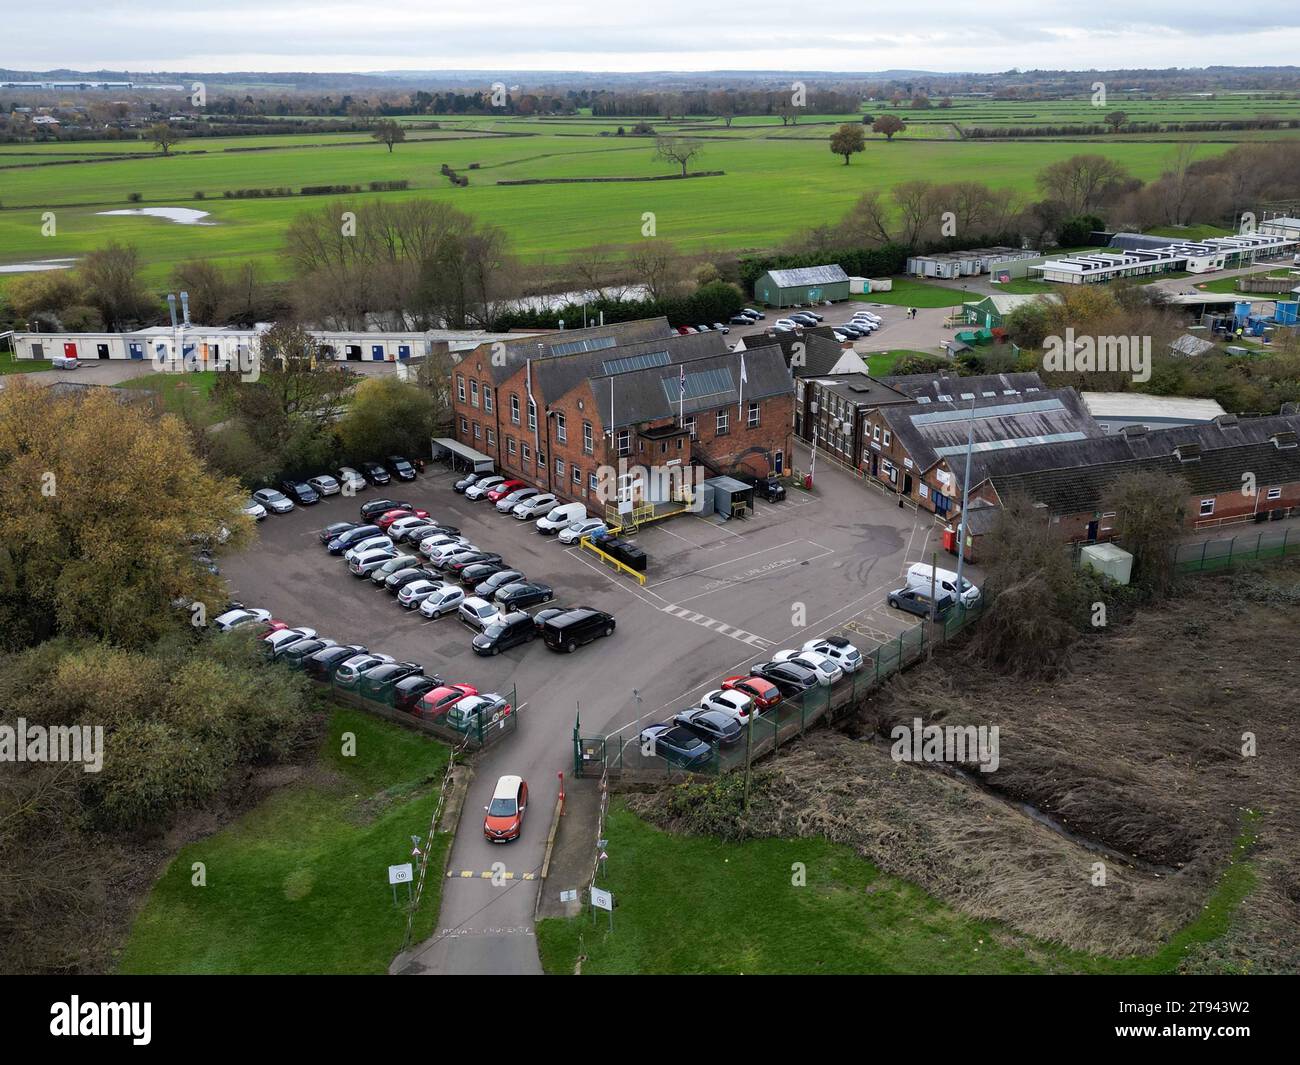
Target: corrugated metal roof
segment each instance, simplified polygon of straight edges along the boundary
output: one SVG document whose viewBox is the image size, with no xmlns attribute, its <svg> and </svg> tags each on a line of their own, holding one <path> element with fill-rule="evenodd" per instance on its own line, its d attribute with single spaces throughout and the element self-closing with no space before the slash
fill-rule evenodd
<svg viewBox="0 0 1300 1065">
<path fill-rule="evenodd" d="M 848 282 L 848 274 L 837 264 L 824 266 L 768 271 L 768 275 L 777 286 L 782 288 L 843 282 Z"/>
</svg>

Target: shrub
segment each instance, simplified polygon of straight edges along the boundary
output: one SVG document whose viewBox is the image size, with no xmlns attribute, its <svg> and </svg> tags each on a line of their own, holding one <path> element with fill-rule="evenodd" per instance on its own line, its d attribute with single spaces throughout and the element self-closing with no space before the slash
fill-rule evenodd
<svg viewBox="0 0 1300 1065">
<path fill-rule="evenodd" d="M 127 195 L 128 202 L 135 203 L 141 202 L 142 194 L 138 192 L 132 192 Z"/>
</svg>

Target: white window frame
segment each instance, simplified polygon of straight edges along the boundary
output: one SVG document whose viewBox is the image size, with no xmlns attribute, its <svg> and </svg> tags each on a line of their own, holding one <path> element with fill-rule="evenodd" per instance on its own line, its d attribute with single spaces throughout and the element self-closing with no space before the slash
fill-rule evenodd
<svg viewBox="0 0 1300 1065">
<path fill-rule="evenodd" d="M 720 410 L 716 413 L 715 420 L 715 436 L 722 436 L 729 435 L 729 410 Z"/>
<path fill-rule="evenodd" d="M 1200 517 L 1206 517 L 1213 516 L 1215 510 L 1216 498 L 1209 498 L 1200 500 Z"/>
<path fill-rule="evenodd" d="M 754 428 L 759 426 L 760 422 L 759 404 L 755 402 L 751 402 L 748 406 L 747 413 L 747 428 Z"/>
</svg>

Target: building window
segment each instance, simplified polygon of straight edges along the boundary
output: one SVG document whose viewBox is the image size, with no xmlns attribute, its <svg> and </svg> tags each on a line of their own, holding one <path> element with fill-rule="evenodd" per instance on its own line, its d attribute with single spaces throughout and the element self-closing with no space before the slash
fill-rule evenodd
<svg viewBox="0 0 1300 1065">
<path fill-rule="evenodd" d="M 892 435 L 889 430 L 884 430 L 883 435 L 883 440 L 882 442 L 884 447 L 888 447 L 891 445 Z"/>
<path fill-rule="evenodd" d="M 464 402 L 466 398 L 465 383 L 465 379 L 463 375 L 457 374 L 457 397 L 460 402 Z"/>
<path fill-rule="evenodd" d="M 513 425 L 520 425 L 520 402 L 517 394 L 512 394 L 510 398 L 510 419 Z"/>
<path fill-rule="evenodd" d="M 527 444 L 523 444 L 521 450 L 521 458 L 523 463 L 529 463 L 531 456 L 531 449 Z"/>
<path fill-rule="evenodd" d="M 683 425 L 692 441 L 697 440 L 697 429 L 695 416 L 692 416 L 685 419 Z"/>
<path fill-rule="evenodd" d="M 461 434 L 468 437 L 469 429 L 469 425 L 467 419 L 462 416 L 460 419 Z"/>
<path fill-rule="evenodd" d="M 1267 494 L 1267 499 L 1270 501 L 1280 500 L 1282 492 L 1281 487 L 1269 487 Z"/>
<path fill-rule="evenodd" d="M 481 439 L 481 428 L 479 423 L 475 422 L 473 425 L 473 435 L 475 440 Z"/>
<path fill-rule="evenodd" d="M 544 451 L 540 450 L 537 453 L 537 464 L 539 469 L 545 469 L 546 465 L 546 456 Z"/>
<path fill-rule="evenodd" d="M 557 458 L 555 462 L 555 470 L 557 477 L 562 480 L 565 474 L 565 465 L 564 460 Z"/>
<path fill-rule="evenodd" d="M 748 406 L 747 423 L 747 427 L 752 428 L 759 426 L 759 403 L 750 403 Z"/>
<path fill-rule="evenodd" d="M 470 389 L 470 400 L 472 406 L 479 407 L 479 402 L 478 384 L 477 380 L 471 379 L 469 383 Z"/>
<path fill-rule="evenodd" d="M 535 402 L 530 398 L 528 402 L 528 427 L 530 431 L 537 431 L 537 414 Z"/>
<path fill-rule="evenodd" d="M 617 448 L 619 456 L 627 456 L 631 454 L 630 439 L 630 430 L 619 430 L 617 440 Z"/>
<path fill-rule="evenodd" d="M 593 492 L 597 491 L 598 487 L 598 478 L 596 472 L 589 473 L 588 484 L 589 490 Z"/>
<path fill-rule="evenodd" d="M 728 435 L 729 430 L 729 413 L 726 411 L 719 411 L 716 416 L 715 435 L 720 436 Z"/>
<path fill-rule="evenodd" d="M 494 431 L 490 428 L 486 430 L 486 439 L 488 447 L 495 447 L 495 442 Z"/>
<path fill-rule="evenodd" d="M 1215 498 L 1209 498 L 1200 500 L 1200 516 L 1204 517 L 1213 515 L 1215 508 Z"/>
<path fill-rule="evenodd" d="M 590 422 L 583 422 L 583 451 L 587 454 L 592 454 L 594 449 L 593 438 L 593 430 Z"/>
<path fill-rule="evenodd" d="M 490 414 L 493 410 L 493 390 L 491 386 L 485 384 L 483 387 L 483 409 Z"/>
<path fill-rule="evenodd" d="M 556 430 L 558 443 L 567 443 L 567 429 L 565 415 L 562 413 L 556 413 Z"/>
<path fill-rule="evenodd" d="M 582 482 L 581 471 L 578 466 L 574 465 L 572 468 L 572 480 L 574 485 L 581 485 Z"/>
<path fill-rule="evenodd" d="M 517 447 L 515 438 L 511 437 L 507 441 L 507 449 L 510 456 L 515 456 L 517 451 Z"/>
<path fill-rule="evenodd" d="M 881 439 L 880 432 L 880 427 L 877 425 L 873 425 L 872 430 L 872 439 L 877 442 Z"/>
</svg>

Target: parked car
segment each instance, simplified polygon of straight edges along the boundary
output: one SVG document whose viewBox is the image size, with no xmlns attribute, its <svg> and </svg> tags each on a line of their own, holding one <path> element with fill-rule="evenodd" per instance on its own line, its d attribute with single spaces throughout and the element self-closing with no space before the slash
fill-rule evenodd
<svg viewBox="0 0 1300 1065">
<path fill-rule="evenodd" d="M 760 310 L 746 307 L 741 311 L 756 320 L 762 320 L 766 318 L 765 313 Z"/>
<path fill-rule="evenodd" d="M 271 620 L 271 614 L 267 610 L 255 608 L 237 608 L 225 612 L 216 617 L 213 623 L 219 631 L 225 632 L 254 623 L 265 622 Z"/>
<path fill-rule="evenodd" d="M 301 505 L 311 505 L 319 502 L 320 496 L 312 486 L 305 481 L 287 480 L 281 483 L 281 491 L 297 503 Z"/>
<path fill-rule="evenodd" d="M 311 655 L 327 648 L 336 646 L 336 641 L 324 638 L 316 637 L 296 641 L 281 649 L 275 656 L 280 661 L 296 669 L 304 669 L 304 661 Z"/>
<path fill-rule="evenodd" d="M 777 685 L 761 677 L 751 676 L 734 676 L 723 680 L 723 689 L 735 692 L 750 698 L 759 710 L 766 710 L 779 704 L 782 700 L 782 694 Z"/>
<path fill-rule="evenodd" d="M 607 531 L 603 520 L 595 518 L 587 518 L 573 523 L 559 532 L 558 537 L 561 543 L 568 544 L 576 543 L 585 536 L 593 536 L 597 533 Z"/>
<path fill-rule="evenodd" d="M 303 663 L 304 671 L 317 680 L 330 680 L 339 666 L 349 659 L 365 653 L 367 649 L 362 645 L 333 645 L 321 649 L 309 656 Z"/>
<path fill-rule="evenodd" d="M 532 617 L 523 610 L 500 615 L 473 638 L 471 645 L 474 652 L 486 656 L 492 656 L 519 644 L 529 642 L 536 638 L 537 630 Z"/>
<path fill-rule="evenodd" d="M 361 463 L 359 468 L 360 472 L 368 483 L 375 486 L 382 486 L 391 483 L 391 478 L 389 473 L 380 463 L 371 461 Z"/>
<path fill-rule="evenodd" d="M 487 497 L 488 493 L 506 481 L 505 477 L 495 474 L 482 477 L 466 488 L 464 493 L 467 499 L 474 500 L 479 500 Z"/>
<path fill-rule="evenodd" d="M 334 522 L 319 530 L 318 535 L 319 542 L 324 545 L 328 545 L 335 539 L 347 532 L 358 527 L 356 522 Z"/>
<path fill-rule="evenodd" d="M 517 479 L 503 480 L 486 490 L 486 498 L 494 504 L 515 491 L 526 486 L 523 481 Z"/>
<path fill-rule="evenodd" d="M 405 712 L 412 712 L 421 698 L 430 691 L 442 685 L 442 679 L 436 675 L 413 674 L 399 681 L 392 687 L 392 701 L 395 709 Z"/>
<path fill-rule="evenodd" d="M 421 664 L 411 662 L 382 664 L 367 670 L 361 675 L 357 687 L 359 694 L 376 701 L 386 701 L 395 685 L 402 679 L 424 673 Z"/>
<path fill-rule="evenodd" d="M 394 556 L 395 549 L 391 544 L 387 547 L 379 547 L 356 555 L 349 563 L 349 570 L 355 577 L 366 577 L 375 569 L 381 566 Z"/>
<path fill-rule="evenodd" d="M 429 571 L 421 567 L 415 567 L 399 570 L 389 575 L 383 582 L 384 589 L 399 599 L 403 606 L 413 607 L 418 605 L 420 589 L 413 587 L 423 583 L 431 583 L 436 586 L 441 586 L 441 581 L 432 580 Z M 401 595 L 411 588 L 410 594 L 404 599 Z"/>
<path fill-rule="evenodd" d="M 282 493 L 274 489 L 267 488 L 254 491 L 251 499 L 274 513 L 281 514 L 288 513 L 294 509 L 294 503 Z"/>
<path fill-rule="evenodd" d="M 356 541 L 343 552 L 344 560 L 350 563 L 356 556 L 375 550 L 387 550 L 390 557 L 394 557 L 397 553 L 395 545 L 383 534 L 375 534 Z"/>
<path fill-rule="evenodd" d="M 928 591 L 921 591 L 906 587 L 889 593 L 887 600 L 889 606 L 928 619 L 934 614 L 941 618 L 945 617 L 955 604 L 955 599 L 947 593 L 942 593 L 932 600 Z"/>
<path fill-rule="evenodd" d="M 386 530 L 395 522 L 407 517 L 416 517 L 422 519 L 428 519 L 429 515 L 427 511 L 417 508 L 413 508 L 408 505 L 401 505 L 381 514 L 372 521 L 382 529 Z"/>
<path fill-rule="evenodd" d="M 489 805 L 485 808 L 484 835 L 489 842 L 506 842 L 520 837 L 528 800 L 528 786 L 521 776 L 507 775 L 499 778 Z"/>
<path fill-rule="evenodd" d="M 712 747 L 695 733 L 681 725 L 670 722 L 648 726 L 639 733 L 642 749 L 684 768 L 695 768 L 706 764 L 711 760 L 713 753 Z"/>
<path fill-rule="evenodd" d="M 511 611 L 542 604 L 555 598 L 553 590 L 549 585 L 538 582 L 519 582 L 499 588 L 493 598 L 503 611 Z"/>
<path fill-rule="evenodd" d="M 784 329 L 788 331 L 800 328 L 800 323 L 790 318 L 781 318 L 774 323 L 774 327 L 779 330 Z"/>
<path fill-rule="evenodd" d="M 458 617 L 472 628 L 481 631 L 499 615 L 500 611 L 496 605 L 476 596 L 470 596 L 463 599 L 458 608 Z"/>
<path fill-rule="evenodd" d="M 464 587 L 472 589 L 495 574 L 507 568 L 502 562 L 476 562 L 462 567 L 457 575 Z"/>
<path fill-rule="evenodd" d="M 550 493 L 534 494 L 515 505 L 512 510 L 514 517 L 519 520 L 526 520 L 535 519 L 551 510 L 557 502 L 556 497 Z"/>
<path fill-rule="evenodd" d="M 468 696 L 456 702 L 448 712 L 445 723 L 461 732 L 480 732 L 508 716 L 513 711 L 511 706 L 500 694 L 488 692 Z"/>
<path fill-rule="evenodd" d="M 367 652 L 359 654 L 347 659 L 336 668 L 334 675 L 334 681 L 336 685 L 348 689 L 356 688 L 362 676 L 367 670 L 375 668 L 381 665 L 394 663 L 395 659 L 387 655 Z"/>
<path fill-rule="evenodd" d="M 483 563 L 502 563 L 502 556 L 498 553 L 492 552 L 477 551 L 467 554 L 455 555 L 442 569 L 456 579 L 460 579 L 464 569 L 470 566 Z"/>
<path fill-rule="evenodd" d="M 541 629 L 544 641 L 549 649 L 571 653 L 580 646 L 600 637 L 612 636 L 617 625 L 613 615 L 587 607 L 579 607 L 542 622 Z"/>
<path fill-rule="evenodd" d="M 429 579 L 428 575 L 422 571 L 416 578 L 405 581 L 396 592 L 399 604 L 408 610 L 417 608 L 429 597 L 441 591 L 445 586 L 442 582 Z"/>
<path fill-rule="evenodd" d="M 744 737 L 745 729 L 737 718 L 721 711 L 697 707 L 684 710 L 675 715 L 673 721 L 678 725 L 685 727 L 705 741 L 723 746 L 731 746 L 741 741 Z"/>
<path fill-rule="evenodd" d="M 454 491 L 463 494 L 471 487 L 478 482 L 483 475 L 476 473 L 471 473 L 456 481 L 453 486 Z"/>
<path fill-rule="evenodd" d="M 425 539 L 441 532 L 448 532 L 443 527 L 429 519 L 420 519 L 419 523 L 404 527 L 394 539 L 399 544 L 418 544 Z M 388 533 L 392 538 L 392 525 Z M 403 524 L 400 520 L 395 524 Z"/>
<path fill-rule="evenodd" d="M 381 515 L 391 510 L 404 508 L 411 509 L 411 503 L 385 498 L 364 502 L 359 509 L 361 518 L 367 521 L 372 521 Z"/>
<path fill-rule="evenodd" d="M 389 471 L 401 481 L 412 481 L 416 479 L 417 472 L 413 464 L 403 456 L 397 455 L 388 455 L 385 460 L 384 464 Z"/>
<path fill-rule="evenodd" d="M 458 534 L 451 534 L 441 530 L 420 541 L 418 545 L 419 552 L 426 557 L 430 557 L 436 550 L 452 545 L 463 545 L 467 543 L 466 538 Z"/>
<path fill-rule="evenodd" d="M 477 688 L 467 684 L 444 684 L 429 691 L 422 696 L 415 705 L 414 712 L 417 716 L 432 718 L 440 717 L 449 711 L 461 700 L 477 694 Z"/>
<path fill-rule="evenodd" d="M 735 314 L 729 320 L 731 325 L 739 325 L 744 326 L 753 324 L 756 320 L 747 315 L 741 314 Z"/>
<path fill-rule="evenodd" d="M 830 686 L 844 677 L 843 669 L 831 659 L 817 652 L 798 649 L 787 649 L 779 651 L 773 655 L 773 661 L 781 663 L 795 662 L 807 667 L 817 673 L 818 683 L 824 686 Z"/>
<path fill-rule="evenodd" d="M 276 657 L 280 651 L 296 642 L 315 639 L 318 635 L 315 629 L 304 627 L 294 627 L 275 630 L 262 638 L 263 649 L 269 657 Z"/>
<path fill-rule="evenodd" d="M 542 633 L 546 622 L 569 612 L 573 608 L 562 606 L 550 606 L 537 611 L 532 617 L 535 627 L 538 633 Z"/>
<path fill-rule="evenodd" d="M 413 529 L 428 527 L 429 519 L 425 516 L 407 514 L 390 522 L 386 527 L 387 535 L 395 542 L 402 542 L 406 533 Z M 375 522 L 383 527 L 381 521 Z"/>
<path fill-rule="evenodd" d="M 906 576 L 906 587 L 929 594 L 933 588 L 936 595 L 947 595 L 957 599 L 958 575 L 953 571 L 934 567 L 927 563 L 916 563 L 909 567 Z M 980 589 L 963 576 L 961 580 L 961 601 L 965 607 L 970 608 L 978 604 L 981 596 Z"/>
<path fill-rule="evenodd" d="M 520 571 L 512 569 L 503 569 L 487 578 L 474 587 L 474 594 L 482 598 L 491 599 L 499 589 L 513 583 L 526 581 L 526 576 Z"/>
<path fill-rule="evenodd" d="M 746 475 L 740 479 L 755 488 L 755 496 L 773 503 L 785 500 L 787 493 L 786 488 L 775 475 L 759 476 Z"/>
<path fill-rule="evenodd" d="M 337 473 L 337 478 L 344 494 L 351 495 L 366 488 L 367 483 L 363 475 L 357 470 L 351 467 L 341 467 Z"/>
<path fill-rule="evenodd" d="M 819 684 L 817 673 L 801 663 L 772 661 L 756 665 L 751 670 L 752 675 L 767 680 L 778 688 L 784 698 L 791 698 L 801 695 Z"/>
<path fill-rule="evenodd" d="M 340 483 L 334 476 L 323 474 L 308 479 L 308 483 L 321 497 L 332 496 L 340 493 L 341 489 Z"/>
<path fill-rule="evenodd" d="M 522 487 L 515 490 L 499 498 L 495 503 L 498 513 L 508 514 L 512 512 L 515 506 L 523 501 L 539 494 L 537 489 L 529 487 Z"/>
<path fill-rule="evenodd" d="M 743 692 L 731 689 L 721 688 L 709 692 L 700 700 L 699 708 L 724 713 L 734 718 L 742 724 L 749 724 L 750 715 L 756 710 L 754 700 Z"/>
<path fill-rule="evenodd" d="M 241 507 L 241 512 L 259 522 L 265 519 L 268 513 L 266 507 L 255 499 L 251 498 Z"/>
<path fill-rule="evenodd" d="M 715 322 L 712 326 L 713 330 L 725 334 L 723 335 L 729 334 L 729 327 L 723 323 Z"/>
<path fill-rule="evenodd" d="M 368 524 L 356 526 L 342 533 L 328 543 L 329 554 L 336 555 L 343 554 L 362 541 L 379 535 L 380 531 L 377 526 Z"/>
<path fill-rule="evenodd" d="M 804 650 L 820 653 L 833 660 L 846 672 L 856 672 L 863 664 L 863 656 L 857 647 L 844 637 L 836 635 L 819 639 L 808 640 L 803 646 Z"/>
<path fill-rule="evenodd" d="M 436 548 L 429 556 L 430 563 L 439 570 L 444 570 L 453 562 L 459 559 L 481 554 L 480 550 L 474 544 L 454 544 Z"/>
<path fill-rule="evenodd" d="M 467 597 L 466 592 L 462 589 L 450 584 L 442 584 L 437 590 L 429 594 L 419 605 L 420 612 L 427 618 L 434 619 L 458 612 L 460 606 Z"/>
</svg>

